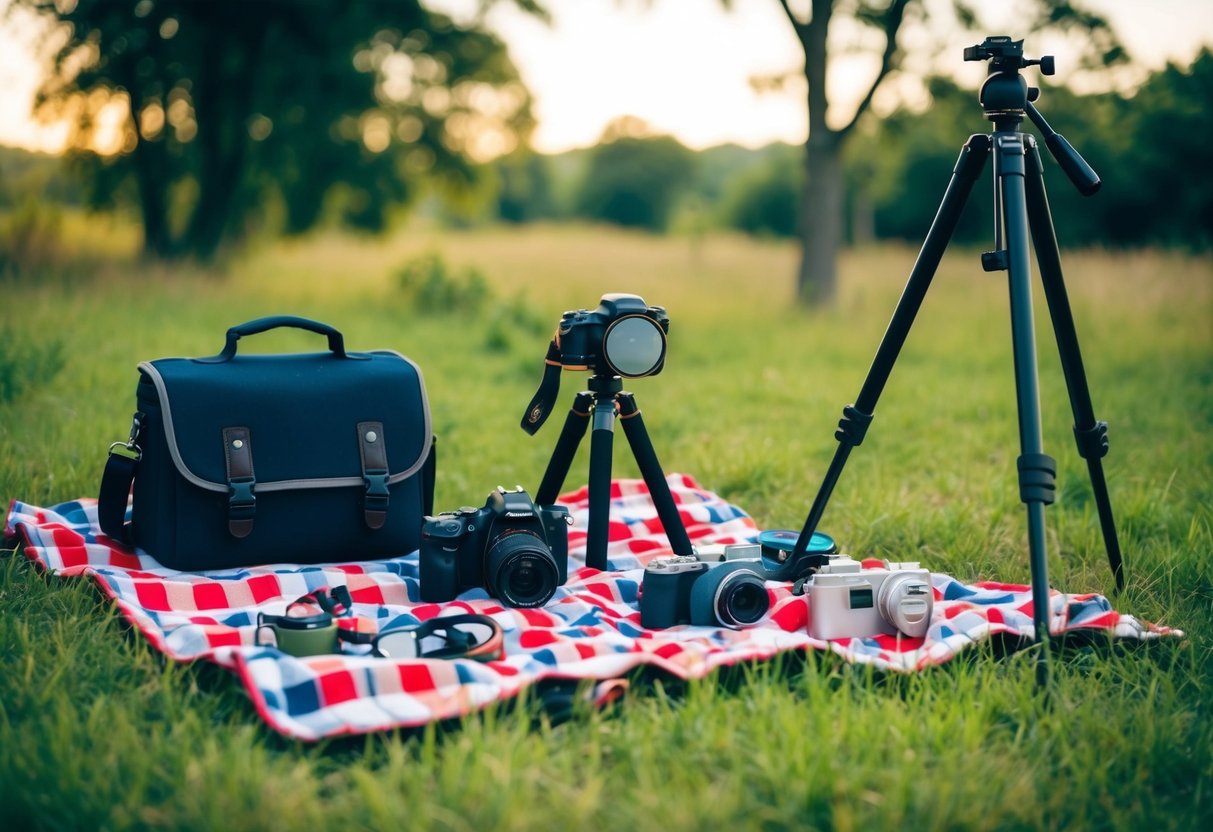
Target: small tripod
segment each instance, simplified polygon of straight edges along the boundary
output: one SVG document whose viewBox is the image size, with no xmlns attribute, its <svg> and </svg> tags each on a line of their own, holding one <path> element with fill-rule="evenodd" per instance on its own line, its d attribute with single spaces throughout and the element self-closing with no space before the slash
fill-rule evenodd
<svg viewBox="0 0 1213 832">
<path fill-rule="evenodd" d="M 536 496 L 536 502 L 542 505 L 554 503 L 568 473 L 578 447 L 592 419 L 593 425 L 590 450 L 589 493 L 589 517 L 586 558 L 586 565 L 599 569 L 607 569 L 606 549 L 608 541 L 611 474 L 614 425 L 617 413 L 674 553 L 682 555 L 693 555 L 691 544 L 633 395 L 622 390 L 622 379 L 616 375 L 597 374 L 588 379 L 589 390 L 576 394 Z"/>
<path fill-rule="evenodd" d="M 1037 642 L 1048 643 L 1049 605 L 1044 508 L 1054 500 L 1056 461 L 1043 452 L 1030 279 L 1029 235 L 1034 246 L 1075 421 L 1074 432 L 1080 456 L 1086 460 L 1109 561 L 1118 591 L 1124 587 L 1123 565 L 1101 460 L 1108 450 L 1107 424 L 1095 419 L 1069 302 L 1063 281 L 1058 248 L 1042 176 L 1042 165 L 1034 136 L 1020 132 L 1025 114 L 1043 132 L 1047 146 L 1080 193 L 1089 197 L 1099 189 L 1099 177 L 1061 135 L 1055 133 L 1032 103 L 1040 91 L 1028 87 L 1018 70 L 1037 63 L 1045 75 L 1053 75 L 1053 58 L 1023 59 L 1022 43 L 1000 35 L 965 50 L 965 60 L 991 60 L 989 74 L 979 93 L 985 117 L 993 122 L 992 134 L 974 134 L 964 145 L 941 203 L 855 404 L 845 407 L 835 437 L 840 442 L 790 558 L 802 559 L 852 447 L 860 445 L 873 417 L 875 407 L 974 185 L 992 151 L 995 194 L 995 250 L 981 255 L 983 270 L 1008 272 L 1021 455 L 1017 462 L 1021 500 L 1026 504 L 1034 620 Z M 1039 654 L 1036 675 L 1039 686 L 1048 682 L 1047 648 Z"/>
</svg>

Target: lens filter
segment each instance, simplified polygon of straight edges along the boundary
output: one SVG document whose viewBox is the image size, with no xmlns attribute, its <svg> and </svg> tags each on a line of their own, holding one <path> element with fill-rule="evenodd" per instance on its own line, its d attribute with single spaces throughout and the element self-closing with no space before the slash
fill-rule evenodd
<svg viewBox="0 0 1213 832">
<path fill-rule="evenodd" d="M 625 377 L 641 377 L 653 374 L 660 369 L 664 360 L 666 345 L 665 332 L 657 322 L 648 317 L 640 315 L 630 315 L 619 318 L 608 327 L 603 339 L 603 354 L 607 363 L 616 374 Z"/>
</svg>

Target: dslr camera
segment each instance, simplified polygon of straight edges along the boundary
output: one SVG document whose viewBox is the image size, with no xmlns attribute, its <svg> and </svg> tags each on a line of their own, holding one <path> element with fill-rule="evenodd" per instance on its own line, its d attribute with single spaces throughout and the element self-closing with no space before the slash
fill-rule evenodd
<svg viewBox="0 0 1213 832">
<path fill-rule="evenodd" d="M 648 564 L 643 574 L 640 603 L 641 625 L 647 629 L 661 629 L 683 624 L 739 629 L 756 623 L 767 613 L 770 603 L 757 545 L 725 546 L 723 562 L 715 552 L 699 556 L 676 556 L 657 559 Z"/>
<path fill-rule="evenodd" d="M 597 380 L 644 377 L 659 374 L 664 367 L 670 318 L 663 307 L 647 305 L 641 297 L 632 294 L 610 293 L 603 295 L 597 308 L 567 311 L 563 314 L 545 357 L 544 375 L 538 390 L 528 405 L 521 422 L 522 429 L 533 436 L 544 424 L 554 405 L 559 391 L 561 370 L 583 370 L 592 372 Z"/>
<path fill-rule="evenodd" d="M 929 626 L 933 609 L 933 592 L 929 572 L 916 562 L 884 562 L 883 567 L 867 569 L 850 557 L 838 556 L 820 568 L 805 589 L 809 605 L 809 636 L 823 640 L 901 633 L 908 637 L 924 637 Z"/>
<path fill-rule="evenodd" d="M 560 321 L 556 338 L 563 367 L 569 370 L 588 370 L 597 375 L 615 375 L 632 378 L 659 374 L 664 365 L 669 318 L 664 307 L 648 306 L 640 296 L 630 294 L 612 293 L 602 296 L 599 306 L 593 311 L 583 309 L 565 312 Z"/>
<path fill-rule="evenodd" d="M 483 508 L 466 507 L 423 519 L 419 558 L 421 598 L 429 603 L 453 600 L 464 589 L 481 586 L 509 607 L 540 607 L 550 599 L 558 587 L 566 582 L 568 553 L 567 528 L 571 521 L 568 509 L 561 505 L 537 506 L 519 485 L 513 492 L 500 487 L 490 494 Z"/>
</svg>

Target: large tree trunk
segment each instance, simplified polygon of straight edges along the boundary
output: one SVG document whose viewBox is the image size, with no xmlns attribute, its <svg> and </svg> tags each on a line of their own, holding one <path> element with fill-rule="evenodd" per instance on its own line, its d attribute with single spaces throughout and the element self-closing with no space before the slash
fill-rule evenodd
<svg viewBox="0 0 1213 832">
<path fill-rule="evenodd" d="M 213 260 L 232 234 L 238 217 L 237 205 L 250 141 L 246 125 L 251 112 L 252 91 L 260 61 L 265 30 L 260 28 L 250 33 L 237 29 L 234 20 L 229 28 L 242 32 L 236 36 L 225 34 L 222 26 L 211 30 L 192 93 L 198 129 L 196 140 L 198 155 L 198 196 L 182 241 L 183 247 L 204 263 Z M 233 12 L 227 6 L 214 11 L 221 20 Z"/>
<path fill-rule="evenodd" d="M 828 31 L 836 0 L 810 0 L 810 17 L 803 21 L 792 9 L 790 0 L 779 0 L 805 52 L 804 75 L 808 89 L 807 103 L 809 127 L 805 163 L 806 177 L 801 205 L 801 228 L 802 256 L 797 278 L 797 289 L 800 302 L 809 305 L 822 305 L 832 302 L 836 292 L 836 262 L 843 238 L 845 204 L 841 151 L 846 138 L 868 108 L 880 82 L 893 67 L 896 53 L 896 36 L 911 0 L 891 0 L 883 10 L 862 4 L 867 22 L 884 30 L 886 40 L 879 70 L 848 124 L 838 129 L 830 129 L 827 116 Z"/>
<path fill-rule="evenodd" d="M 797 280 L 797 295 L 803 303 L 810 305 L 829 304 L 835 296 L 837 281 L 836 261 L 843 239 L 844 193 L 840 142 L 836 133 L 827 130 L 816 136 L 811 134 L 806 145 L 806 179 L 802 196 L 801 260 Z"/>
<path fill-rule="evenodd" d="M 840 157 L 841 137 L 827 125 L 827 109 L 828 31 L 835 0 L 812 0 L 810 22 L 798 28 L 806 59 L 804 69 L 808 93 L 809 134 L 805 147 L 805 180 L 802 191 L 800 220 L 801 260 L 797 276 L 797 295 L 801 303 L 808 305 L 828 304 L 834 296 L 836 287 L 836 255 L 841 241 L 843 200 L 842 174 Z"/>
<path fill-rule="evenodd" d="M 138 188 L 143 230 L 143 252 L 146 257 L 157 259 L 168 259 L 176 253 L 169 227 L 168 202 L 164 166 L 157 163 L 163 155 L 163 141 L 151 142 L 141 137 L 133 154 L 133 160 Z"/>
</svg>

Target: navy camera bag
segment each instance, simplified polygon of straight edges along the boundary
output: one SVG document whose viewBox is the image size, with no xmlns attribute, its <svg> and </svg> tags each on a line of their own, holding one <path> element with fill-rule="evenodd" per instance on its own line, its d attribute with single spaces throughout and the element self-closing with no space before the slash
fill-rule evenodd
<svg viewBox="0 0 1213 832">
<path fill-rule="evenodd" d="M 271 563 L 309 563 L 376 559 L 407 554 L 419 548 L 422 517 L 432 512 L 435 460 L 429 408 L 421 372 L 413 362 L 394 351 L 346 352 L 340 331 L 304 318 L 280 316 L 259 319 L 228 329 L 224 351 L 208 358 L 165 358 L 140 364 L 136 412 L 129 441 L 111 446 L 99 498 L 99 522 L 106 535 L 144 550 L 165 566 L 183 570 L 203 570 Z M 328 337 L 328 352 L 300 354 L 236 355 L 239 339 L 279 327 L 302 328 Z M 127 523 L 128 495 L 133 503 Z"/>
</svg>

